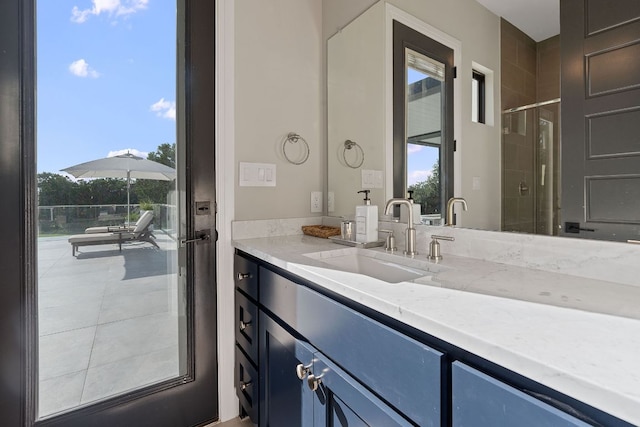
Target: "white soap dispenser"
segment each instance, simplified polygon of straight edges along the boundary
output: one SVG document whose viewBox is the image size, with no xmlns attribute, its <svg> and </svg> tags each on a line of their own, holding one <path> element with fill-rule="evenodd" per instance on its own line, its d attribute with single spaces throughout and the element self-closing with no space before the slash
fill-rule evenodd
<svg viewBox="0 0 640 427">
<path fill-rule="evenodd" d="M 356 242 L 365 243 L 373 242 L 378 240 L 378 210 L 377 206 L 371 204 L 369 197 L 370 190 L 362 190 L 357 193 L 365 193 L 364 204 L 356 206 L 355 221 L 356 219 Z"/>
<path fill-rule="evenodd" d="M 413 224 L 421 224 L 421 206 L 419 203 L 415 203 L 415 201 L 412 196 L 414 190 L 408 190 L 408 201 L 412 204 L 413 220 Z M 400 222 L 408 223 L 408 207 L 404 205 L 400 205 Z"/>
<path fill-rule="evenodd" d="M 414 224 L 420 224 L 422 223 L 421 218 L 421 206 L 419 203 L 415 203 L 415 201 L 412 196 L 412 195 L 414 191 L 409 189 L 408 193 L 409 195 L 408 200 L 413 204 L 412 209 L 413 207 L 413 216 Z"/>
</svg>

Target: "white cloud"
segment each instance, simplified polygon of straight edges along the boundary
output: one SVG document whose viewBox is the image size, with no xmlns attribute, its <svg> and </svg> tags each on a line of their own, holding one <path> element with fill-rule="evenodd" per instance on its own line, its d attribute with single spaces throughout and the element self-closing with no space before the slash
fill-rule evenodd
<svg viewBox="0 0 640 427">
<path fill-rule="evenodd" d="M 420 170 L 414 170 L 416 171 L 411 171 L 408 175 L 408 186 L 413 185 L 417 183 L 425 181 L 428 177 L 432 175 L 432 171 Z"/>
<path fill-rule="evenodd" d="M 148 155 L 148 152 L 144 152 L 133 148 L 127 148 L 122 150 L 110 151 L 107 156 L 108 157 L 112 157 L 120 155 L 129 153 L 139 157 L 144 158 L 146 159 Z"/>
<path fill-rule="evenodd" d="M 73 6 L 71 14 L 71 21 L 77 23 L 83 23 L 87 21 L 91 15 L 97 16 L 104 13 L 111 17 L 115 16 L 116 17 L 127 16 L 147 8 L 149 0 L 92 0 L 92 6 L 93 7 L 81 10 L 78 6 Z"/>
<path fill-rule="evenodd" d="M 413 154 L 419 152 L 423 150 L 424 146 L 415 144 L 408 144 L 407 153 L 408 154 Z"/>
<path fill-rule="evenodd" d="M 162 98 L 160 100 L 150 106 L 150 111 L 156 112 L 156 116 L 166 118 L 172 120 L 176 120 L 176 105 L 174 101 L 168 101 Z"/>
<path fill-rule="evenodd" d="M 79 77 L 87 77 L 96 78 L 100 76 L 100 75 L 96 70 L 89 66 L 89 65 L 84 59 L 80 59 L 73 62 L 69 65 L 69 69 L 71 73 Z"/>
</svg>

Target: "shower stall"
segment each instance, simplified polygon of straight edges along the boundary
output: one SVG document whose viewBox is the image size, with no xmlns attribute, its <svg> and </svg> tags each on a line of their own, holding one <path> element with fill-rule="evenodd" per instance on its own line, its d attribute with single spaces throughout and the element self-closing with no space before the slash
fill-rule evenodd
<svg viewBox="0 0 640 427">
<path fill-rule="evenodd" d="M 552 100 L 505 110 L 502 115 L 503 136 L 502 143 L 502 231 L 508 231 L 549 235 L 557 235 L 559 228 L 560 188 L 559 158 L 560 148 L 559 142 L 560 130 L 559 121 L 560 99 Z"/>
</svg>

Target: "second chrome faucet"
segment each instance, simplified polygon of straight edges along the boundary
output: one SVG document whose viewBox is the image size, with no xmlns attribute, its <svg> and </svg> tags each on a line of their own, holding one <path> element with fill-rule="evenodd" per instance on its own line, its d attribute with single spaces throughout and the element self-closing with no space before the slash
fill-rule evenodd
<svg viewBox="0 0 640 427">
<path fill-rule="evenodd" d="M 467 203 L 465 199 L 460 197 L 453 197 L 448 200 L 446 210 L 446 226 L 454 226 L 454 204 L 458 202 L 462 204 L 464 211 L 467 211 Z"/>
</svg>

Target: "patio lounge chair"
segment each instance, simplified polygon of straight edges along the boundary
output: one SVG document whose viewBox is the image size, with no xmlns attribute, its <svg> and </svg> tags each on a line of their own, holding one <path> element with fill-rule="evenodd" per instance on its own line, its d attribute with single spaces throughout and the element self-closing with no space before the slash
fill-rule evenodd
<svg viewBox="0 0 640 427">
<path fill-rule="evenodd" d="M 68 241 L 72 246 L 72 255 L 76 256 L 76 251 L 79 246 L 85 246 L 107 244 L 118 244 L 120 252 L 122 249 L 122 244 L 129 242 L 146 242 L 150 243 L 157 248 L 159 248 L 149 227 L 150 226 L 153 215 L 143 215 L 142 221 L 139 221 L 133 231 L 122 231 L 103 233 L 93 233 L 73 235 L 69 237 Z"/>
<path fill-rule="evenodd" d="M 85 229 L 85 234 L 96 233 L 100 233 L 123 232 L 133 232 L 139 223 L 140 223 L 144 220 L 146 216 L 153 216 L 153 211 L 145 211 L 140 217 L 136 223 L 132 225 L 128 226 L 124 225 L 120 226 L 102 226 L 90 227 Z"/>
</svg>

